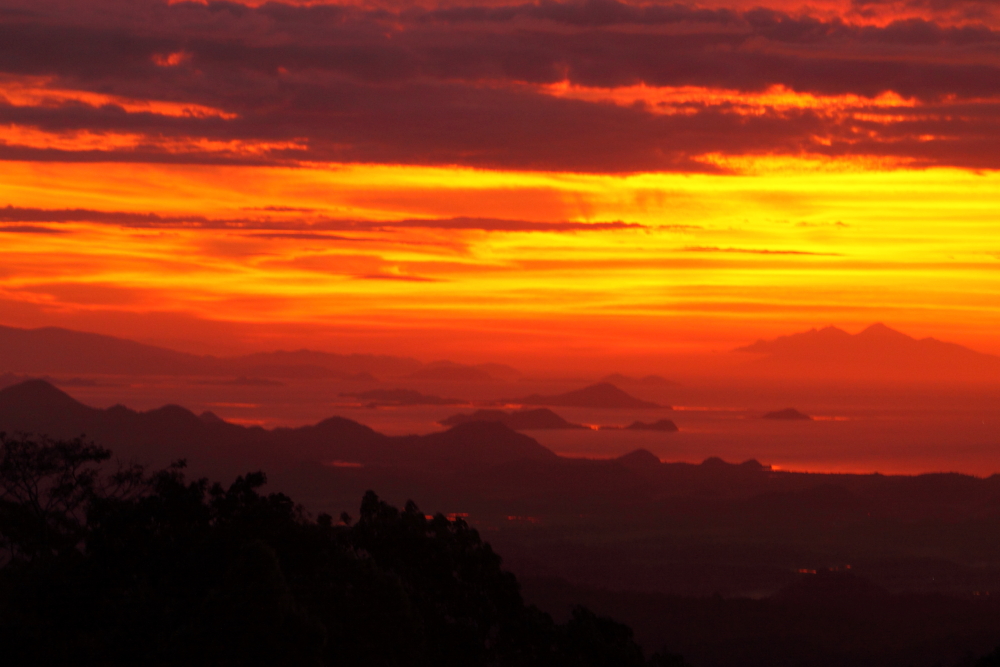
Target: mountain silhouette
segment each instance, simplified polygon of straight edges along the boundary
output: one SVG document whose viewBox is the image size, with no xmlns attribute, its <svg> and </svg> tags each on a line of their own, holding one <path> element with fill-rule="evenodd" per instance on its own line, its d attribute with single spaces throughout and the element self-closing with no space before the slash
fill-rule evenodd
<svg viewBox="0 0 1000 667">
<path fill-rule="evenodd" d="M 660 408 L 669 409 L 669 406 L 663 406 L 634 397 L 610 383 L 603 382 L 580 389 L 561 394 L 548 396 L 536 394 L 521 398 L 505 399 L 501 402 L 509 404 L 596 408 L 628 408 L 645 409 Z"/>
<path fill-rule="evenodd" d="M 477 421 L 494 422 L 502 423 L 514 430 L 549 429 L 586 429 L 583 425 L 571 423 L 547 408 L 508 412 L 494 409 L 482 409 L 470 414 L 456 414 L 437 422 L 442 425 L 449 426 Z"/>
<path fill-rule="evenodd" d="M 28 330 L 0 325 L 0 368 L 15 372 L 42 373 L 46 372 L 59 373 L 143 374 L 160 375 L 213 374 L 220 372 L 217 359 L 179 352 L 147 345 L 119 338 L 52 327 Z"/>
<path fill-rule="evenodd" d="M 441 373 L 472 379 L 487 380 L 519 374 L 515 369 L 499 364 L 484 364 L 473 367 L 446 361 L 424 364 L 414 358 L 367 354 L 338 354 L 308 350 L 263 352 L 231 357 L 190 354 L 120 338 L 53 327 L 30 329 L 0 326 L 0 371 L 14 373 L 45 374 L 157 375 L 168 376 L 219 376 L 274 379 L 330 379 L 360 382 L 375 382 L 377 377 L 403 377 L 426 370 L 429 380 Z"/>
<path fill-rule="evenodd" d="M 337 377 L 350 380 L 373 380 L 378 377 L 406 375 L 422 367 L 420 362 L 413 358 L 383 355 L 361 354 L 338 354 L 302 349 L 293 351 L 276 351 L 255 353 L 236 357 L 222 359 L 223 364 L 242 374 L 268 376 L 268 373 L 279 373 L 270 377 L 292 378 L 309 377 L 320 369 L 328 371 L 327 377 Z"/>
<path fill-rule="evenodd" d="M 667 419 L 662 419 L 651 423 L 639 421 L 635 421 L 627 426 L 611 425 L 604 425 L 599 427 L 600 430 L 642 430 L 668 432 L 675 432 L 679 430 L 675 423 L 671 420 Z"/>
<path fill-rule="evenodd" d="M 634 384 L 652 387 L 658 387 L 679 386 L 678 382 L 670 380 L 658 375 L 647 375 L 640 378 L 629 376 L 619 373 L 613 373 L 602 378 L 599 381 L 614 384 Z"/>
<path fill-rule="evenodd" d="M 45 428 L 55 415 L 68 422 L 84 421 L 96 415 L 100 411 L 83 405 L 45 380 L 28 380 L 0 390 L 0 424 L 12 424 L 16 426 L 5 430 L 37 431 Z"/>
<path fill-rule="evenodd" d="M 645 470 L 658 468 L 661 464 L 660 459 L 646 449 L 638 449 L 621 456 L 614 460 L 627 468 L 634 470 Z"/>
<path fill-rule="evenodd" d="M 864 376 L 879 376 L 889 379 L 901 377 L 1000 379 L 1000 357 L 975 351 L 961 345 L 930 338 L 916 339 L 877 322 L 854 335 L 832 326 L 758 342 L 738 348 L 734 351 L 764 355 L 750 364 L 754 369 L 777 373 Z"/>
<path fill-rule="evenodd" d="M 198 416 L 181 406 L 169 405 L 142 413 L 119 405 L 103 410 L 86 406 L 45 381 L 31 380 L 0 390 L 0 431 L 42 433 L 58 439 L 81 436 L 114 450 L 120 456 L 150 465 L 163 465 L 182 457 L 243 472 L 256 466 L 273 470 L 308 462 L 346 461 L 364 465 L 453 468 L 471 465 L 484 465 L 524 459 L 544 460 L 556 458 L 555 454 L 532 439 L 498 423 L 478 422 L 460 425 L 443 432 L 417 436 L 387 436 L 351 420 L 336 416 L 309 427 L 267 429 L 230 424 L 209 413 Z"/>
<path fill-rule="evenodd" d="M 916 585 L 920 590 L 995 591 L 1000 577 L 1000 550 L 982 537 L 1000 523 L 1000 478 L 937 473 L 917 476 L 792 472 L 772 469 L 752 460 L 737 465 L 712 456 L 702 463 L 658 462 L 656 453 L 641 451 L 607 460 L 562 457 L 498 422 L 472 422 L 425 436 L 387 436 L 349 419 L 333 417 L 313 425 L 269 430 L 227 423 L 209 414 L 196 415 L 177 405 L 139 413 L 122 406 L 100 409 L 85 406 L 45 382 L 31 381 L 0 391 L 0 432 L 32 431 L 62 438 L 83 434 L 113 451 L 116 457 L 159 467 L 180 458 L 189 460 L 192 476 L 229 477 L 265 469 L 274 490 L 289 493 L 311 512 L 341 512 L 367 489 L 378 488 L 386 498 L 422 498 L 445 513 L 466 513 L 509 553 L 508 563 L 531 574 L 566 573 L 579 583 L 611 590 L 686 592 L 704 600 L 716 590 L 727 596 L 779 590 L 798 576 L 793 570 L 851 563 L 894 590 Z M 926 553 L 942 553 L 941 560 L 927 558 Z"/>
</svg>

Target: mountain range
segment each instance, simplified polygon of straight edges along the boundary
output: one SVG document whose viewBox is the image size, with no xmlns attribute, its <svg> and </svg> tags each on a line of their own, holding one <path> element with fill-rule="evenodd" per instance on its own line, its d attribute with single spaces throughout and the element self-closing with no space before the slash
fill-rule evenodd
<svg viewBox="0 0 1000 667">
<path fill-rule="evenodd" d="M 649 423 L 639 421 L 635 421 L 628 425 L 623 427 L 619 426 L 601 426 L 600 430 L 628 430 L 674 432 L 679 430 L 675 423 L 671 420 L 667 419 L 661 419 L 655 422 Z"/>
<path fill-rule="evenodd" d="M 954 474 L 910 476 L 797 473 L 772 469 L 753 460 L 734 465 L 713 457 L 699 463 L 664 462 L 648 451 L 638 450 L 616 459 L 596 460 L 560 457 L 531 438 L 496 422 L 470 422 L 430 435 L 386 436 L 349 419 L 334 417 L 306 427 L 267 429 L 230 424 L 209 413 L 198 415 L 176 405 L 140 412 L 119 405 L 103 410 L 84 405 L 46 382 L 34 380 L 0 390 L 0 432 L 28 431 L 63 439 L 81 436 L 112 449 L 117 457 L 158 468 L 178 459 L 188 459 L 191 474 L 225 481 L 254 470 L 266 470 L 271 489 L 288 493 L 311 511 L 339 515 L 369 488 L 398 503 L 417 498 L 424 508 L 469 516 L 505 554 L 505 561 L 520 574 L 546 575 L 555 572 L 579 584 L 609 589 L 733 595 L 777 590 L 797 577 L 795 569 L 851 562 L 857 572 L 891 587 L 947 591 L 1000 590 L 1000 546 L 982 537 L 1000 530 L 1000 474 L 986 479 Z"/>
<path fill-rule="evenodd" d="M 33 329 L 0 326 L 0 372 L 27 373 L 188 376 L 227 376 L 253 378 L 299 379 L 334 379 L 372 382 L 381 377 L 407 377 L 430 380 L 483 380 L 517 377 L 518 370 L 501 364 L 466 365 L 448 361 L 440 361 L 426 364 L 409 357 L 367 354 L 338 354 L 308 350 L 264 352 L 231 357 L 219 357 L 186 353 L 115 337 L 52 327 Z"/>
<path fill-rule="evenodd" d="M 874 378 L 981 379 L 1000 379 L 1000 357 L 975 351 L 961 345 L 930 338 L 917 339 L 877 322 L 854 335 L 832 326 L 780 337 L 772 340 L 759 340 L 752 344 L 736 348 L 736 352 L 762 355 L 748 364 L 756 372 L 807 376 L 858 376 Z"/>
<path fill-rule="evenodd" d="M 678 382 L 670 380 L 658 375 L 648 375 L 641 377 L 635 377 L 626 375 L 619 373 L 612 373 L 600 379 L 600 382 L 605 382 L 617 385 L 622 384 L 631 384 L 649 387 L 672 387 L 679 386 Z"/>
<path fill-rule="evenodd" d="M 310 350 L 274 351 L 227 357 L 192 354 L 115 337 L 51 327 L 32 329 L 0 326 L 0 381 L 7 383 L 21 377 L 91 375 L 199 377 L 209 382 L 276 387 L 281 380 L 326 379 L 371 384 L 383 379 L 435 382 L 460 382 L 511 381 L 521 377 L 518 370 L 503 364 L 490 363 L 469 365 L 443 360 L 425 363 L 410 357 L 369 354 L 340 354 Z M 968 380 L 987 381 L 1000 379 L 1000 357 L 979 352 L 958 344 L 930 338 L 916 339 L 877 322 L 855 335 L 831 326 L 754 342 L 733 351 L 753 357 L 729 373 L 814 379 L 846 377 L 876 380 Z M 639 378 L 614 373 L 593 386 L 559 395 L 533 395 L 502 400 L 510 404 L 546 406 L 630 408 L 665 407 L 629 396 L 614 385 L 661 388 L 676 384 L 655 374 Z M 61 386 L 81 386 L 91 378 L 60 379 Z"/>
<path fill-rule="evenodd" d="M 525 397 L 517 398 L 502 399 L 501 403 L 515 405 L 534 405 L 568 407 L 630 409 L 670 409 L 670 407 L 639 399 L 627 393 L 615 386 L 607 382 L 601 382 L 581 389 L 555 395 L 547 395 L 533 394 Z"/>
<path fill-rule="evenodd" d="M 490 421 L 502 423 L 514 430 L 554 429 L 584 429 L 589 428 L 580 424 L 571 423 L 547 408 L 540 408 L 507 412 L 495 409 L 481 409 L 469 414 L 455 414 L 438 422 L 442 425 L 449 426 L 480 421 Z"/>
<path fill-rule="evenodd" d="M 198 415 L 176 404 L 141 412 L 118 405 L 103 410 L 86 406 L 43 380 L 30 380 L 0 390 L 0 432 L 32 432 L 62 439 L 80 436 L 114 450 L 117 455 L 150 465 L 165 465 L 176 459 L 193 459 L 212 468 L 232 468 L 241 473 L 253 468 L 280 469 L 306 462 L 388 466 L 452 468 L 473 465 L 489 465 L 522 459 L 551 459 L 557 456 L 534 440 L 496 422 L 476 422 L 458 425 L 446 431 L 419 436 L 386 436 L 352 420 L 335 416 L 308 427 L 266 429 L 228 423 L 209 412 Z"/>
</svg>

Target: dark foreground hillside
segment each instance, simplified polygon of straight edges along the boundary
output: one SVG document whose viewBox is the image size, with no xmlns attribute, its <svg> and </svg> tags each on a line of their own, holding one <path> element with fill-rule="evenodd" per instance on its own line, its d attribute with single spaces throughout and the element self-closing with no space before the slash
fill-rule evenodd
<svg viewBox="0 0 1000 667">
<path fill-rule="evenodd" d="M 967 599 L 929 593 L 891 593 L 848 570 L 823 570 L 799 574 L 800 579 L 774 595 L 762 599 L 681 596 L 647 592 L 626 592 L 576 587 L 559 578 L 523 579 L 524 598 L 555 615 L 556 620 L 568 618 L 574 605 L 582 604 L 599 614 L 610 615 L 634 628 L 636 640 L 643 645 L 664 644 L 683 656 L 688 664 L 702 667 L 958 667 L 1000 665 L 1000 653 L 990 662 L 976 657 L 988 654 L 1000 641 L 1000 600 L 988 595 Z"/>
<path fill-rule="evenodd" d="M 455 665 L 623 666 L 647 664 L 627 627 L 578 607 L 564 625 L 522 602 L 516 577 L 500 569 L 501 560 L 464 520 L 425 516 L 412 502 L 401 512 L 367 492 L 356 523 L 344 514 L 338 523 L 326 514 L 312 520 L 286 495 L 259 492 L 266 479 L 260 472 L 240 477 L 227 488 L 202 480 L 186 481 L 181 465 L 147 476 L 137 467 L 105 471 L 110 451 L 80 442 L 0 437 L 0 545 L 4 549 L 0 581 L 0 639 L 5 665 Z M 678 664 L 672 657 L 655 656 L 649 665 Z"/>
<path fill-rule="evenodd" d="M 259 642 L 321 647 L 304 656 L 282 649 L 296 665 L 315 660 L 336 664 L 623 664 L 640 658 L 624 627 L 572 609 L 579 605 L 628 625 L 647 652 L 666 647 L 695 667 L 765 665 L 943 667 L 973 664 L 1000 642 L 1000 475 L 982 478 L 953 474 L 905 476 L 797 473 L 773 470 L 757 462 L 665 463 L 642 449 L 610 461 L 563 458 L 500 423 L 474 422 L 422 436 L 386 436 L 354 421 L 333 417 L 313 426 L 269 430 L 241 426 L 172 406 L 140 413 L 121 406 L 100 410 L 82 404 L 44 382 L 28 382 L 0 391 L 0 432 L 36 431 L 67 439 L 82 433 L 123 459 L 158 466 L 186 457 L 190 476 L 240 481 L 229 489 L 184 481 L 176 469 L 158 475 L 98 480 L 82 473 L 100 450 L 13 450 L 4 453 L 0 530 L 10 551 L 0 578 L 0 631 L 5 653 L 30 664 L 80 662 L 67 656 L 95 655 L 98 664 L 186 664 L 197 655 L 233 655 L 210 664 L 243 664 L 226 642 L 245 640 L 249 656 L 272 656 Z M 352 509 L 369 488 L 397 506 L 412 498 L 454 519 L 425 517 L 414 505 L 399 513 L 370 496 L 357 522 L 330 519 Z M 250 617 L 246 579 L 268 581 L 282 616 Z M 29 479 L 52 480 L 74 459 L 82 466 L 58 488 L 58 504 L 42 513 Z M 522 594 L 500 570 L 495 554 L 465 522 L 482 532 L 523 584 Z M 278 494 L 260 495 L 260 477 L 246 477 L 246 471 L 263 469 Z M 320 516 L 309 519 L 288 497 Z M 313 645 L 307 628 L 322 628 Z M 262 567 L 261 548 L 275 566 Z M 468 572 L 454 563 L 476 563 Z"/>
</svg>

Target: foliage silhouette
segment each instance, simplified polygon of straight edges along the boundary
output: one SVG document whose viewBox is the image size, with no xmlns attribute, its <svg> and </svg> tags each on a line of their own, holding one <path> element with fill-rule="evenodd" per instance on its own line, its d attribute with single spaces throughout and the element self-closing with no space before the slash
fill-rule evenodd
<svg viewBox="0 0 1000 667">
<path fill-rule="evenodd" d="M 343 514 L 339 524 L 326 514 L 312 519 L 285 494 L 260 492 L 267 478 L 259 472 L 239 477 L 230 487 L 184 478 L 184 461 L 149 476 L 136 466 L 110 468 L 111 452 L 83 442 L 0 436 L 0 537 L 8 555 L 0 571 L 0 638 L 8 665 L 257 665 L 598 666 L 647 664 L 629 628 L 580 608 L 564 627 L 522 600 L 515 577 L 501 569 L 501 559 L 468 523 L 438 515 L 428 518 L 410 501 L 402 511 L 366 492 L 356 523 Z"/>
</svg>

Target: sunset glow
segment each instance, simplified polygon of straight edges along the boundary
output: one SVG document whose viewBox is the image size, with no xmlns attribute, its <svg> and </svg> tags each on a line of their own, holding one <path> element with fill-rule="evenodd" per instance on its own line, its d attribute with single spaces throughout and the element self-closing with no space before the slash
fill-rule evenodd
<svg viewBox="0 0 1000 667">
<path fill-rule="evenodd" d="M 385 13 L 374 3 L 202 4 L 107 2 L 103 27 L 73 13 L 12 15 L 4 20 L 16 52 L 20 33 L 42 40 L 73 30 L 74 55 L 60 50 L 31 66 L 7 66 L 0 86 L 0 231 L 4 258 L 0 290 L 7 325 L 60 324 L 148 338 L 166 315 L 179 339 L 193 322 L 251 323 L 279 341 L 282 327 L 303 325 L 318 336 L 369 330 L 478 332 L 512 354 L 572 344 L 613 354 L 625 350 L 713 349 L 825 322 L 854 328 L 884 318 L 916 334 L 937 335 L 998 353 L 998 171 L 995 17 L 881 4 L 757 7 L 644 3 L 417 4 Z M 100 30 L 131 30 L 132 40 L 93 50 Z M 686 47 L 690 66 L 680 69 L 661 59 Z M 516 60 L 527 42 L 540 44 L 533 65 Z M 583 40 L 604 54 L 599 68 L 582 50 Z M 332 26 L 324 35 L 308 29 L 310 22 Z"/>
<path fill-rule="evenodd" d="M 1000 0 L 0 0 L 0 643 L 10 664 L 377 667 L 745 667 L 756 665 L 923 667 L 1000 666 Z"/>
</svg>

